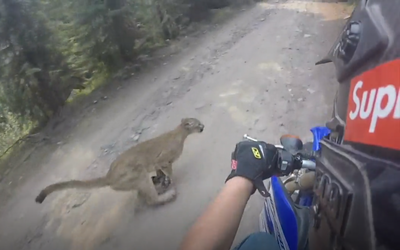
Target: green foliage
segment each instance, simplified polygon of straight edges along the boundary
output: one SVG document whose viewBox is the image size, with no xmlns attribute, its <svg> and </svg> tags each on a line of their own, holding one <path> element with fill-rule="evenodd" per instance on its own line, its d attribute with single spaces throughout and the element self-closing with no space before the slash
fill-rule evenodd
<svg viewBox="0 0 400 250">
<path fill-rule="evenodd" d="M 174 39 L 179 35 L 179 31 L 190 22 L 190 13 L 199 6 L 214 6 L 222 1 L 216 0 L 0 0 L 0 152 L 18 138 L 35 126 L 42 125 L 64 105 L 74 89 L 92 88 L 112 75 L 119 74 L 126 65 L 134 62 L 135 58 L 142 53 L 164 45 L 166 40 Z"/>
</svg>

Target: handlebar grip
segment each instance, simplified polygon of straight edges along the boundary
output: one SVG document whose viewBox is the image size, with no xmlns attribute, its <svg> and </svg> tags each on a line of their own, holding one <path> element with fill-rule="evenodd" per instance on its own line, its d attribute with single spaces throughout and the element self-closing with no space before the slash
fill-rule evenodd
<svg viewBox="0 0 400 250">
<path fill-rule="evenodd" d="M 314 171 L 316 168 L 316 164 L 314 161 L 310 160 L 302 159 L 302 157 L 298 155 L 293 156 L 293 155 L 286 151 L 281 151 L 280 153 L 279 151 L 278 166 L 278 172 L 283 175 L 287 175 L 291 174 L 294 170 L 304 168 Z"/>
<path fill-rule="evenodd" d="M 279 152 L 278 165 L 278 169 L 279 174 L 285 175 L 289 175 L 294 169 L 293 168 L 294 159 L 293 155 L 286 151 L 281 151 Z"/>
</svg>

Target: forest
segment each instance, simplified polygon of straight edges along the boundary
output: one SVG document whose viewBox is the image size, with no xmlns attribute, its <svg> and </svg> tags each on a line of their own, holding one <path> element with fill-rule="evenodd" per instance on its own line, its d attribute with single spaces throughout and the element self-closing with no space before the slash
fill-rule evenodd
<svg viewBox="0 0 400 250">
<path fill-rule="evenodd" d="M 23 136 L 30 133 L 31 129 L 43 127 L 65 104 L 71 101 L 71 92 L 76 91 L 93 89 L 117 74 L 124 75 L 124 71 L 135 65 L 135 60 L 142 54 L 166 45 L 166 41 L 174 40 L 190 23 L 195 22 L 199 13 L 233 4 L 233 0 L 51 0 L 0 0 L 0 156 Z"/>
</svg>

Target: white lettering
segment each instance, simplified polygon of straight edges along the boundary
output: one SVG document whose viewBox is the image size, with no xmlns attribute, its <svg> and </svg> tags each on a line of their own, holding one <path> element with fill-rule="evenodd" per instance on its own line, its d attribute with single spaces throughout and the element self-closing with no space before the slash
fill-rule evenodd
<svg viewBox="0 0 400 250">
<path fill-rule="evenodd" d="M 396 88 L 392 85 L 387 85 L 389 86 L 379 88 L 378 91 L 375 104 L 373 111 L 372 118 L 369 130 L 370 134 L 374 132 L 376 127 L 378 118 L 383 119 L 381 118 L 386 118 L 391 112 L 392 111 L 396 101 Z M 385 107 L 382 110 L 382 101 L 385 96 L 389 97 L 388 98 L 388 101 Z"/>
<path fill-rule="evenodd" d="M 393 85 L 386 85 L 388 86 L 363 91 L 361 101 L 356 92 L 360 92 L 363 86 L 363 81 L 358 81 L 355 85 L 352 95 L 352 99 L 355 105 L 355 108 L 349 112 L 349 119 L 354 120 L 360 118 L 364 120 L 371 118 L 369 129 L 369 133 L 374 133 L 376 129 L 377 125 L 379 119 L 384 119 L 388 117 L 393 111 L 393 119 L 400 119 L 400 88 L 397 88 Z M 382 107 L 385 104 L 382 102 L 387 98 L 386 106 Z"/>
<path fill-rule="evenodd" d="M 358 115 L 360 108 L 360 100 L 358 96 L 357 95 L 357 90 L 361 88 L 363 86 L 363 82 L 362 81 L 358 81 L 353 91 L 353 100 L 356 106 L 356 107 L 355 111 L 350 111 L 349 116 L 351 120 L 354 120 Z"/>
<path fill-rule="evenodd" d="M 394 113 L 394 118 L 396 119 L 400 119 L 400 87 L 398 92 L 396 105 Z"/>
<path fill-rule="evenodd" d="M 371 113 L 375 98 L 376 93 L 376 89 L 374 89 L 370 91 L 369 98 L 368 97 L 368 91 L 364 91 L 363 94 L 361 104 L 360 117 L 361 119 L 365 119 L 368 118 Z M 365 108 L 365 104 L 368 99 L 368 105 L 366 110 Z"/>
</svg>

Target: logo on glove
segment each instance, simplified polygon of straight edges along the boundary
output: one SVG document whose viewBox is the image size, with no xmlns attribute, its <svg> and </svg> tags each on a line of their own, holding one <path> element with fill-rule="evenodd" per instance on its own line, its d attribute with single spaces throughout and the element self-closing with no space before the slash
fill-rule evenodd
<svg viewBox="0 0 400 250">
<path fill-rule="evenodd" d="M 250 148 L 252 149 L 253 154 L 256 159 L 261 159 L 261 155 L 258 149 L 254 147 Z"/>
<path fill-rule="evenodd" d="M 232 170 L 236 170 L 237 168 L 237 161 L 236 160 L 232 160 L 231 163 L 231 168 Z"/>
</svg>

